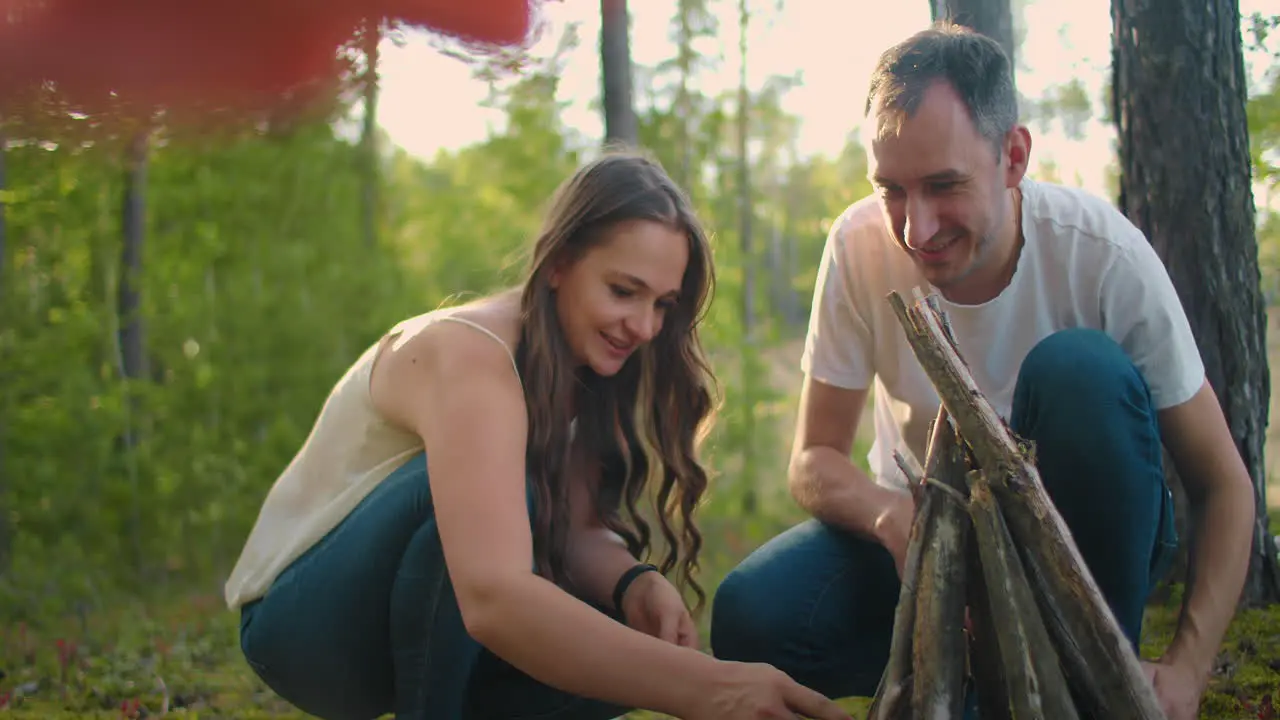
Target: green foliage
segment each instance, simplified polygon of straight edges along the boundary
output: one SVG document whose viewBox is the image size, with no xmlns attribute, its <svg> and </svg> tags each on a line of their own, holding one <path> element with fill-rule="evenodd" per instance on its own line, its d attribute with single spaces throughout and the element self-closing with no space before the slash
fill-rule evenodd
<svg viewBox="0 0 1280 720">
<path fill-rule="evenodd" d="M 0 442 L 4 450 L 0 490 L 14 561 L 0 579 L 0 606 L 7 617 L 28 618 L 50 600 L 66 609 L 89 603 L 113 586 L 218 584 L 235 559 L 266 491 L 305 438 L 324 397 L 351 361 L 393 323 L 407 316 L 516 282 L 552 189 L 592 152 L 561 122 L 557 80 L 562 60 L 558 53 L 509 82 L 494 82 L 494 100 L 508 117 L 504 133 L 425 163 L 394 149 L 380 158 L 381 225 L 376 247 L 362 233 L 363 151 L 322 122 L 269 127 L 217 137 L 156 133 L 143 182 L 146 217 L 139 288 L 146 377 L 124 380 L 119 334 L 125 138 L 103 132 L 10 143 L 4 195 L 8 236 L 0 273 Z M 703 334 L 719 373 L 723 399 L 721 420 L 707 450 L 717 489 L 706 515 L 753 516 L 783 483 L 786 447 L 770 442 L 788 411 L 797 356 L 765 360 L 770 346 L 800 332 L 827 225 L 865 186 L 861 149 L 853 143 L 839 160 L 795 157 L 796 120 L 780 109 L 786 81 L 769 84 L 753 104 L 752 131 L 765 145 L 753 162 L 754 244 L 761 257 L 742 257 L 736 182 L 735 98 L 685 94 L 683 125 L 676 127 L 676 88 L 650 94 L 653 105 L 641 111 L 641 137 L 669 169 L 689 169 L 688 189 L 713 234 L 720 285 Z M 755 263 L 758 324 L 748 342 L 741 315 L 743 268 Z M 780 363 L 789 373 L 784 384 L 775 383 Z"/>
</svg>

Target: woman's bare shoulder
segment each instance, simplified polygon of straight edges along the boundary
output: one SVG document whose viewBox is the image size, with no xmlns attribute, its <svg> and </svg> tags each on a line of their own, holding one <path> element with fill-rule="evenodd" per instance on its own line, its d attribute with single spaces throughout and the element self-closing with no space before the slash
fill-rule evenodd
<svg viewBox="0 0 1280 720">
<path fill-rule="evenodd" d="M 518 304 L 513 307 L 500 296 L 464 305 L 437 310 L 400 323 L 384 339 L 372 370 L 370 389 L 377 409 L 399 424 L 411 424 L 409 404 L 419 402 L 433 391 L 433 385 L 480 380 L 506 385 L 514 381 L 513 389 L 519 389 L 518 376 L 514 368 L 514 353 L 519 334 Z"/>
</svg>

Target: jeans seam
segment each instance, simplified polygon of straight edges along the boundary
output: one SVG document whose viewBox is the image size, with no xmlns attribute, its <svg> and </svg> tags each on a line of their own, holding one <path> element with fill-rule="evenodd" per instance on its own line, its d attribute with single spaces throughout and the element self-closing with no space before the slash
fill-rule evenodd
<svg viewBox="0 0 1280 720">
<path fill-rule="evenodd" d="M 448 571 L 437 573 L 436 586 L 432 595 L 432 602 L 428 614 L 428 626 L 426 630 L 427 641 L 424 656 L 422 678 L 418 678 L 420 682 L 415 707 L 424 707 L 427 693 L 430 689 L 430 684 L 421 680 L 431 677 L 431 666 L 433 661 L 432 642 L 431 637 L 443 597 L 443 586 Z"/>
</svg>

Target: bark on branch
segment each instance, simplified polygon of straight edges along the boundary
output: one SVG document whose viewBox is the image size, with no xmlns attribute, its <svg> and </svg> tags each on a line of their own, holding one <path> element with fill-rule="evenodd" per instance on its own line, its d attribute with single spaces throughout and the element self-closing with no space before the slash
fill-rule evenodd
<svg viewBox="0 0 1280 720">
<path fill-rule="evenodd" d="M 934 508 L 927 534 L 929 541 L 922 553 L 914 601 L 916 605 L 912 649 L 915 659 L 913 671 L 913 716 L 928 718 L 959 718 L 963 713 L 967 644 L 964 629 L 967 549 L 970 524 L 962 492 L 967 468 L 963 450 L 946 415 L 941 413 L 935 425 L 933 448 L 936 461 L 935 473 L 927 476 L 922 495 Z"/>
<path fill-rule="evenodd" d="M 911 705 L 913 674 L 913 641 L 916 611 L 915 600 L 922 554 L 932 525 L 936 505 L 933 494 L 924 494 L 924 478 L 937 471 L 939 440 L 947 425 L 945 409 L 940 408 L 923 471 L 916 471 L 919 463 L 912 458 L 898 456 L 898 462 L 908 479 L 910 490 L 917 504 L 908 543 L 901 580 L 900 595 L 896 610 L 888 662 L 868 713 L 868 720 L 906 720 L 912 716 Z"/>
<path fill-rule="evenodd" d="M 1060 666 L 1058 653 L 1043 622 L 1034 596 L 1000 508 L 980 470 L 969 473 L 970 511 L 976 537 L 983 580 L 992 618 L 1001 618 L 990 629 L 994 633 L 1011 716 L 1016 720 L 1036 718 L 1053 718 L 1057 720 L 1077 720 L 1078 714 Z"/>
</svg>

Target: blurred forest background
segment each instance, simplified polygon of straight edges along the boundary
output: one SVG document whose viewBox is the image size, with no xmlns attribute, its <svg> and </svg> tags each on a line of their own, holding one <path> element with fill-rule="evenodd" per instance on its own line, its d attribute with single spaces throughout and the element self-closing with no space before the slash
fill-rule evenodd
<svg viewBox="0 0 1280 720">
<path fill-rule="evenodd" d="M 378 47 L 399 35 L 382 26 L 352 40 L 350 75 L 321 112 L 273 117 L 217 135 L 158 125 L 129 128 L 71 114 L 38 132 L 0 123 L 0 711 L 78 717 L 186 712 L 213 718 L 285 713 L 236 655 L 235 619 L 221 607 L 221 587 L 269 486 L 305 437 L 326 393 L 350 362 L 392 323 L 445 302 L 494 289 L 515 280 L 551 190 L 606 139 L 566 125 L 558 86 L 569 49 L 598 42 L 603 78 L 599 108 L 608 139 L 634 143 L 654 153 L 692 196 L 714 233 L 720 285 L 705 333 L 726 398 L 707 456 L 717 475 L 701 520 L 709 541 L 704 580 L 709 586 L 738 559 L 800 516 L 786 494 L 784 474 L 799 383 L 798 359 L 817 265 L 830 221 L 870 189 L 852 115 L 846 145 L 837 155 L 799 152 L 800 119 L 786 110 L 785 98 L 802 80 L 789 75 L 708 94 L 699 79 L 753 64 L 752 49 L 742 30 L 788 13 L 785 1 L 680 0 L 669 22 L 670 57 L 646 66 L 628 56 L 626 2 L 603 0 L 599 39 L 572 25 L 550 27 L 553 51 L 478 57 L 443 39 L 429 40 L 470 67 L 505 123 L 487 139 L 423 159 L 398 148 L 376 124 Z M 1203 148 L 1137 147 L 1144 141 L 1132 118 L 1153 108 L 1090 95 L 1078 81 L 1024 99 L 1025 123 L 1080 134 L 1090 119 L 1114 123 L 1119 141 L 1107 190 L 1118 204 L 1160 194 L 1132 183 L 1163 154 L 1184 153 L 1212 174 L 1175 178 L 1185 187 L 1211 177 L 1246 178 L 1231 197 L 1256 204 L 1256 221 L 1220 222 L 1190 250 L 1154 237 L 1182 290 L 1216 309 L 1193 308 L 1199 339 L 1241 397 L 1269 398 L 1268 353 L 1249 355 L 1256 331 L 1237 349 L 1218 321 L 1249 311 L 1256 296 L 1270 308 L 1280 292 L 1280 209 L 1270 200 L 1280 178 L 1280 40 L 1280 14 L 1251 13 L 1235 19 L 1236 3 L 1216 0 L 1197 12 L 1226 22 L 1235 47 L 1209 49 L 1226 63 L 1201 73 L 1175 61 L 1165 67 L 1197 76 L 1241 110 L 1239 128 L 1227 117 Z M 1274 546 L 1261 513 L 1248 611 L 1228 649 L 1236 653 L 1210 698 L 1223 717 L 1255 717 L 1267 689 L 1280 685 L 1280 657 Z M 1002 9 L 994 31 L 1017 56 L 1023 1 L 949 4 Z M 1260 450 L 1269 409 L 1255 404 L 1232 417 L 1238 441 Z M 1175 586 L 1150 626 L 1153 653 L 1170 632 Z M 1270 68 L 1245 89 L 1232 71 L 1242 54 Z M 1116 1 L 1116 22 L 1154 22 L 1141 5 Z M 1160 49 L 1117 43 L 1117 57 L 1151 63 Z M 449 112 L 449 97 L 423 99 L 422 124 Z M 1047 163 L 1034 176 L 1073 184 Z M 1253 466 L 1261 487 L 1269 475 L 1259 454 Z M 1240 162 L 1209 147 L 1243 149 Z M 1209 303 L 1205 287 L 1234 299 Z M 1214 278 L 1245 277 L 1240 287 Z M 1153 199 L 1141 217 L 1162 209 Z"/>
</svg>

